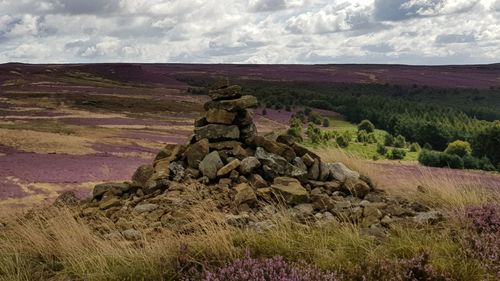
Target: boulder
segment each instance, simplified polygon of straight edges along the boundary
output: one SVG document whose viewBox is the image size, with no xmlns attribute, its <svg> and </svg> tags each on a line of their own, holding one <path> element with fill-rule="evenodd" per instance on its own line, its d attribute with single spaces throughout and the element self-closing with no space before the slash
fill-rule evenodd
<svg viewBox="0 0 500 281">
<path fill-rule="evenodd" d="M 231 85 L 233 86 L 228 86 L 216 89 L 210 90 L 208 93 L 209 97 L 214 101 L 220 100 L 231 99 L 236 99 L 241 97 L 241 87 L 237 85 Z"/>
<path fill-rule="evenodd" d="M 348 177 L 344 183 L 344 189 L 348 190 L 351 194 L 359 198 L 363 199 L 370 191 L 370 187 L 365 182 L 354 178 Z"/>
<path fill-rule="evenodd" d="M 246 183 L 241 183 L 234 187 L 236 194 L 234 199 L 236 204 L 238 206 L 244 203 L 245 203 L 249 205 L 253 205 L 257 200 L 256 194 L 255 193 L 251 186 Z"/>
<path fill-rule="evenodd" d="M 267 166 L 273 171 L 277 174 L 284 175 L 287 168 L 290 165 L 288 161 L 284 158 L 278 155 L 271 153 L 269 153 L 261 147 L 257 147 L 255 154 L 255 157 L 263 164 Z"/>
<path fill-rule="evenodd" d="M 331 177 L 330 168 L 329 170 L 329 165 L 330 164 L 321 162 L 319 165 L 319 171 L 320 169 L 319 176 L 319 180 L 322 181 L 326 181 L 330 179 Z"/>
<path fill-rule="evenodd" d="M 170 171 L 169 167 L 170 163 L 171 162 L 169 158 L 164 158 L 154 163 L 154 172 L 151 178 L 149 178 L 153 180 L 168 179 L 170 175 Z"/>
<path fill-rule="evenodd" d="M 218 170 L 223 167 L 223 163 L 217 151 L 213 151 L 204 157 L 199 166 L 199 169 L 203 175 L 207 177 L 212 180 L 216 178 Z"/>
<path fill-rule="evenodd" d="M 268 183 L 259 175 L 257 174 L 251 174 L 249 178 L 249 183 L 256 189 L 260 189 L 268 187 Z"/>
<path fill-rule="evenodd" d="M 315 159 L 311 157 L 307 152 L 306 154 L 304 154 L 301 158 L 304 163 L 307 167 L 311 167 L 314 163 Z"/>
<path fill-rule="evenodd" d="M 290 162 L 296 157 L 295 153 L 292 148 L 284 144 L 275 141 L 269 140 L 261 136 L 256 136 L 254 142 L 257 147 L 262 147 L 267 151 L 274 154 L 282 156 Z"/>
<path fill-rule="evenodd" d="M 183 180 L 181 179 L 184 179 L 185 175 L 185 169 L 182 161 L 176 161 L 169 164 L 169 169 L 173 180 L 178 182 Z"/>
<path fill-rule="evenodd" d="M 218 150 L 216 151 L 223 150 L 232 150 L 240 146 L 241 148 L 242 143 L 238 141 L 221 141 L 219 142 L 214 142 L 209 144 L 210 151 L 211 150 Z"/>
<path fill-rule="evenodd" d="M 188 146 L 185 152 L 185 155 L 187 160 L 188 166 L 194 169 L 198 169 L 199 165 L 199 164 L 203 159 L 209 152 L 209 143 L 208 139 L 202 139 L 194 144 Z"/>
<path fill-rule="evenodd" d="M 130 189 L 130 185 L 127 183 L 102 183 L 104 184 L 99 184 L 94 187 L 92 195 L 93 195 L 93 198 L 98 198 L 102 197 L 105 193 L 108 195 L 114 195 L 119 196 L 126 192 Z"/>
<path fill-rule="evenodd" d="M 153 165 L 149 164 L 145 164 L 138 167 L 134 174 L 133 173 L 132 180 L 135 184 L 136 183 L 142 187 L 145 185 L 148 180 L 149 179 L 153 176 L 154 170 Z"/>
<path fill-rule="evenodd" d="M 195 118 L 194 125 L 196 127 L 200 127 L 204 126 L 208 124 L 207 119 L 204 117 L 200 117 L 196 119 Z"/>
<path fill-rule="evenodd" d="M 293 161 L 293 165 L 299 168 L 307 173 L 307 169 L 308 169 L 307 167 L 300 157 L 295 157 Z"/>
<path fill-rule="evenodd" d="M 257 129 L 255 125 L 255 124 L 252 123 L 252 124 L 242 127 L 240 131 L 240 139 L 246 143 L 247 144 L 254 144 L 255 138 L 257 135 Z"/>
<path fill-rule="evenodd" d="M 186 147 L 185 145 L 173 144 L 167 144 L 164 148 L 160 150 L 155 159 L 155 161 L 164 159 L 168 159 L 168 161 L 175 161 L 179 155 L 180 155 L 185 152 Z"/>
<path fill-rule="evenodd" d="M 247 108 L 257 107 L 258 103 L 257 98 L 254 96 L 246 95 L 237 99 L 229 100 L 210 101 L 204 104 L 204 109 L 207 111 L 212 108 L 221 109 L 234 112 L 237 111 L 243 110 Z"/>
<path fill-rule="evenodd" d="M 224 176 L 228 174 L 237 168 L 240 164 L 240 160 L 236 159 L 234 159 L 224 166 L 217 171 L 217 176 L 220 177 Z"/>
<path fill-rule="evenodd" d="M 321 159 L 319 156 L 303 146 L 296 143 L 293 143 L 291 146 L 297 156 L 301 157 L 305 155 L 305 154 L 309 154 L 312 158 L 317 159 Z"/>
<path fill-rule="evenodd" d="M 255 157 L 254 156 L 250 156 L 250 157 L 245 158 L 241 161 L 239 169 L 240 171 L 243 175 L 247 175 L 252 173 L 258 168 L 259 168 L 261 164 L 259 160 Z"/>
<path fill-rule="evenodd" d="M 309 200 L 309 195 L 306 189 L 302 186 L 298 180 L 292 178 L 286 177 L 278 177 L 274 179 L 274 184 L 270 186 L 274 194 L 280 198 L 283 198 L 286 203 L 296 205 L 296 204 L 307 203 Z"/>
<path fill-rule="evenodd" d="M 292 146 L 295 142 L 294 137 L 289 135 L 287 135 L 281 134 L 283 135 L 279 135 L 276 140 L 278 142 L 284 144 L 288 146 Z"/>
<path fill-rule="evenodd" d="M 248 110 L 241 110 L 243 111 L 238 111 L 235 119 L 234 124 L 236 124 L 240 126 L 247 126 L 253 124 L 253 112 Z"/>
<path fill-rule="evenodd" d="M 57 206 L 77 206 L 80 201 L 77 197 L 75 193 L 72 191 L 66 191 L 59 195 L 54 202 L 54 205 Z"/>
<path fill-rule="evenodd" d="M 353 171 L 346 167 L 343 163 L 337 162 L 336 163 L 332 163 L 328 164 L 328 168 L 330 172 L 330 175 L 335 179 L 341 182 L 346 182 L 344 181 L 348 178 L 358 179 L 360 176 L 358 172 Z"/>
<path fill-rule="evenodd" d="M 240 139 L 240 132 L 237 126 L 233 125 L 228 125 L 210 124 L 202 127 L 195 128 L 194 133 L 195 131 L 195 137 L 198 141 L 204 138 L 211 140 L 224 139 Z"/>
<path fill-rule="evenodd" d="M 309 169 L 308 174 L 308 178 L 311 180 L 317 180 L 319 179 L 320 171 L 320 162 L 318 159 L 314 159 L 313 163 Z"/>
<path fill-rule="evenodd" d="M 122 203 L 119 197 L 111 197 L 111 196 L 105 198 L 99 202 L 99 209 L 104 210 L 114 207 L 117 207 L 122 205 Z"/>
<path fill-rule="evenodd" d="M 230 112 L 225 110 L 212 108 L 206 112 L 206 119 L 208 123 L 226 124 L 228 125 L 232 124 L 236 116 L 236 112 Z"/>
<path fill-rule="evenodd" d="M 139 240 L 141 237 L 141 236 L 140 232 L 134 229 L 127 229 L 121 233 L 126 240 L 133 241 Z"/>
</svg>

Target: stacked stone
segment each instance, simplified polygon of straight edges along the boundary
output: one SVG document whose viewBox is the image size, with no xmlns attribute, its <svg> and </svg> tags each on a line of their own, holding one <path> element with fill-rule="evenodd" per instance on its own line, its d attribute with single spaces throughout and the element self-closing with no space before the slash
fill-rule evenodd
<svg viewBox="0 0 500 281">
<path fill-rule="evenodd" d="M 98 185 L 94 188 L 91 206 L 110 213 L 121 208 L 124 198 L 132 198 L 135 205 L 147 199 L 166 193 L 172 196 L 180 192 L 179 182 L 193 180 L 206 185 L 211 184 L 228 187 L 220 196 L 231 198 L 229 204 L 221 203 L 226 206 L 236 206 L 237 210 L 258 210 L 258 201 L 280 200 L 292 207 L 302 210 L 314 210 L 315 216 L 319 214 L 332 214 L 340 218 L 349 218 L 355 221 L 361 220 L 366 226 L 382 224 L 395 217 L 416 215 L 416 212 L 408 212 L 400 208 L 400 204 L 395 205 L 394 213 L 390 204 L 382 201 L 380 191 L 375 189 L 370 179 L 348 168 L 340 162 L 330 163 L 323 163 L 319 156 L 293 141 L 291 137 L 282 134 L 274 141 L 258 135 L 250 108 L 257 106 L 257 99 L 253 96 L 243 96 L 239 86 L 229 85 L 226 81 L 216 85 L 209 93 L 211 100 L 204 104 L 205 113 L 195 123 L 194 134 L 187 145 L 169 144 L 159 152 L 153 164 L 140 166 L 133 176 L 131 183 L 111 183 Z"/>
</svg>

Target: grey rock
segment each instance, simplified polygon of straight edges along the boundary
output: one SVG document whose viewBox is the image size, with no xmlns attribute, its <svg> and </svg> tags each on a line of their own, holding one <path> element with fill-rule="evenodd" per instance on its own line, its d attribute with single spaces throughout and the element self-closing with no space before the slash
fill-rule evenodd
<svg viewBox="0 0 500 281">
<path fill-rule="evenodd" d="M 169 169 L 172 176 L 172 179 L 175 181 L 181 181 L 185 176 L 185 169 L 182 162 L 181 161 L 177 161 L 169 164 Z"/>
<path fill-rule="evenodd" d="M 240 132 L 237 126 L 233 125 L 228 125 L 210 124 L 205 126 L 194 129 L 195 136 L 198 141 L 204 138 L 211 140 L 226 139 L 239 139 L 240 135 Z"/>
<path fill-rule="evenodd" d="M 209 109 L 206 113 L 206 119 L 208 123 L 225 124 L 229 125 L 232 124 L 235 119 L 236 115 L 236 113 L 235 112 L 231 112 L 221 109 L 211 108 L 213 109 Z"/>
<path fill-rule="evenodd" d="M 435 224 L 443 220 L 443 214 L 438 211 L 430 211 L 426 212 L 418 213 L 413 219 L 414 221 L 420 224 Z"/>
<path fill-rule="evenodd" d="M 194 169 L 198 169 L 199 165 L 199 164 L 203 159 L 209 152 L 209 143 L 208 139 L 201 139 L 201 140 L 197 142 L 194 144 L 188 146 L 185 152 L 186 157 L 189 168 L 190 167 Z"/>
<path fill-rule="evenodd" d="M 255 170 L 261 166 L 261 165 L 260 161 L 255 157 L 251 156 L 246 158 L 245 158 L 241 161 L 239 169 L 240 171 L 243 175 L 247 175 L 253 173 Z"/>
<path fill-rule="evenodd" d="M 199 169 L 203 175 L 207 177 L 212 180 L 216 178 L 217 172 L 219 169 L 223 167 L 223 163 L 217 151 L 214 151 L 206 155 L 202 161 L 199 166 Z"/>
<path fill-rule="evenodd" d="M 256 107 L 258 104 L 257 98 L 254 96 L 246 95 L 236 99 L 230 100 L 210 101 L 204 104 L 204 108 L 206 111 L 212 108 L 221 109 L 229 111 L 236 111 L 243 110 L 247 108 Z"/>
<path fill-rule="evenodd" d="M 137 213 L 141 213 L 150 212 L 156 210 L 159 206 L 157 204 L 145 203 L 146 204 L 141 204 L 134 207 L 134 211 L 139 212 Z"/>
<path fill-rule="evenodd" d="M 94 187 L 93 192 L 93 198 L 99 198 L 106 193 L 106 194 L 119 196 L 126 192 L 131 188 L 130 184 L 126 183 L 102 183 L 104 184 L 99 184 Z"/>
<path fill-rule="evenodd" d="M 210 90 L 208 94 L 211 99 L 215 101 L 219 100 L 232 99 L 240 98 L 241 96 L 241 87 L 238 85 L 232 85 L 230 86 L 224 87 L 212 90 Z"/>
<path fill-rule="evenodd" d="M 274 184 L 270 186 L 272 190 L 278 197 L 282 197 L 286 203 L 291 204 L 296 204 L 307 203 L 309 200 L 309 195 L 307 191 L 296 179 L 284 177 L 275 178 Z"/>
<path fill-rule="evenodd" d="M 138 231 L 134 229 L 128 229 L 122 232 L 123 237 L 127 240 L 134 241 L 139 240 L 141 237 L 141 233 Z"/>
<path fill-rule="evenodd" d="M 318 159 L 314 159 L 313 163 L 309 169 L 308 174 L 308 178 L 312 180 L 315 180 L 319 179 L 320 171 L 320 162 Z"/>
<path fill-rule="evenodd" d="M 358 179 L 359 179 L 360 175 L 356 172 L 351 170 L 344 165 L 343 163 L 337 162 L 336 163 L 332 163 L 328 164 L 328 168 L 332 177 L 337 180 L 341 182 L 345 182 L 347 178 Z"/>
</svg>

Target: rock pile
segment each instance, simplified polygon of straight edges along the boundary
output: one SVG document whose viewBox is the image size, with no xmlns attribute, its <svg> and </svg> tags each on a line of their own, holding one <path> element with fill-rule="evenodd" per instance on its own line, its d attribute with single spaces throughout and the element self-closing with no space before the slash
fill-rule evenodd
<svg viewBox="0 0 500 281">
<path fill-rule="evenodd" d="M 135 237 L 131 228 L 138 224 L 163 227 L 182 222 L 189 224 L 188 216 L 190 208 L 198 203 L 212 204 L 220 211 L 227 213 L 228 222 L 240 225 L 260 225 L 276 212 L 269 202 L 280 202 L 289 207 L 290 211 L 302 219 L 325 220 L 346 220 L 359 223 L 371 229 L 381 229 L 398 220 L 407 219 L 431 221 L 439 219 L 439 214 L 432 212 L 424 206 L 401 199 L 390 198 L 374 186 L 370 179 L 350 169 L 341 163 L 324 163 L 319 156 L 293 141 L 289 136 L 281 135 L 274 141 L 258 135 L 250 108 L 257 106 L 257 99 L 253 96 L 242 96 L 240 87 L 223 82 L 216 85 L 209 93 L 211 100 L 204 105 L 205 115 L 195 121 L 194 133 L 187 145 L 169 144 L 159 152 L 153 163 L 139 167 L 133 176 L 131 182 L 99 184 L 95 187 L 91 199 L 84 205 L 82 216 L 105 216 L 121 227 L 128 237 Z"/>
</svg>

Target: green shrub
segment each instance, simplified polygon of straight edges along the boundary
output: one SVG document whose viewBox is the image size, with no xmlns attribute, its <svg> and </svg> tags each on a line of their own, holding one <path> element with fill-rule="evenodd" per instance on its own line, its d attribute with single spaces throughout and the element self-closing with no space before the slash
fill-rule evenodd
<svg viewBox="0 0 500 281">
<path fill-rule="evenodd" d="M 402 149 L 397 148 L 393 148 L 387 155 L 389 159 L 394 160 L 399 160 L 404 159 L 404 158 L 406 155 L 406 151 Z"/>
<path fill-rule="evenodd" d="M 400 148 L 404 148 L 406 145 L 406 141 L 404 136 L 400 135 L 398 135 L 395 139 L 393 145 L 395 147 Z"/>
<path fill-rule="evenodd" d="M 344 134 L 336 137 L 336 142 L 339 147 L 344 148 L 348 147 L 349 143 L 349 138 Z"/>
<path fill-rule="evenodd" d="M 323 121 L 323 127 L 330 127 L 330 120 L 328 118 L 324 118 Z"/>
<path fill-rule="evenodd" d="M 463 169 L 464 167 L 464 162 L 460 156 L 453 154 L 444 153 L 440 153 L 440 161 L 442 162 L 443 166 L 443 167 L 447 167 L 455 169 Z"/>
<path fill-rule="evenodd" d="M 466 141 L 456 140 L 456 141 L 449 143 L 445 151 L 444 152 L 448 154 L 458 155 L 458 156 L 462 157 L 473 154 L 472 153 L 472 149 L 470 143 Z"/>
<path fill-rule="evenodd" d="M 412 143 L 409 148 L 410 152 L 417 152 L 421 150 L 421 148 L 419 144 L 415 142 L 416 143 Z"/>
<path fill-rule="evenodd" d="M 377 145 L 377 150 L 376 150 L 378 154 L 382 155 L 386 155 L 387 151 L 387 149 L 384 145 L 380 144 Z"/>
<path fill-rule="evenodd" d="M 358 131 L 364 130 L 365 131 L 368 133 L 370 133 L 374 132 L 375 128 L 375 127 L 371 121 L 365 119 L 360 122 L 357 127 L 358 129 Z"/>
<path fill-rule="evenodd" d="M 366 131 L 364 130 L 359 130 L 356 137 L 357 141 L 363 143 L 367 142 L 367 137 L 368 135 Z"/>
<path fill-rule="evenodd" d="M 366 142 L 372 144 L 377 143 L 377 139 L 375 133 L 369 133 L 367 136 Z"/>
<path fill-rule="evenodd" d="M 384 136 L 384 145 L 387 146 L 393 146 L 394 142 L 394 136 L 388 133 Z"/>
</svg>

